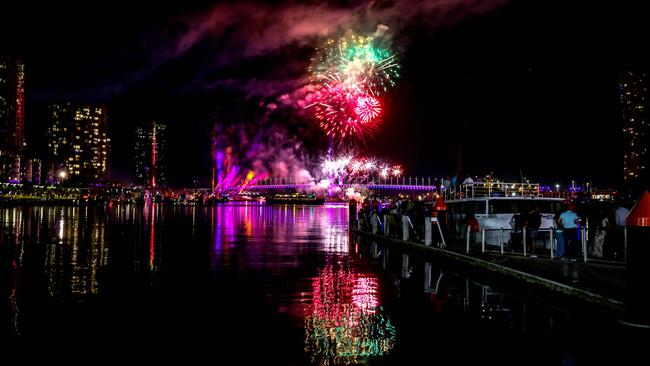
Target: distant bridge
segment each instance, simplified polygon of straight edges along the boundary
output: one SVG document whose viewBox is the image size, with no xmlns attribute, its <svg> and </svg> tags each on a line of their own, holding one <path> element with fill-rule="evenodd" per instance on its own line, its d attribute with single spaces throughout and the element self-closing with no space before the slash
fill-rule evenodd
<svg viewBox="0 0 650 366">
<path fill-rule="evenodd" d="M 379 190 L 427 191 L 437 191 L 436 186 L 431 184 L 431 178 L 403 178 L 401 179 L 382 179 L 378 181 L 367 181 L 369 180 L 330 183 L 329 187 L 335 187 L 344 190 L 349 188 Z M 315 188 L 319 185 L 314 182 L 294 182 L 283 179 L 269 179 L 267 180 L 260 180 L 253 184 L 244 186 L 233 187 L 234 190 L 260 191 L 279 190 L 289 190 L 293 189 L 300 190 L 306 190 Z"/>
<path fill-rule="evenodd" d="M 437 187 L 433 178 L 387 178 L 389 179 L 371 180 L 354 180 L 330 183 L 328 187 L 333 187 L 344 191 L 350 188 L 391 191 L 428 192 L 437 192 Z M 226 191 L 231 192 L 247 191 L 264 192 L 274 192 L 292 190 L 299 190 L 306 191 L 320 188 L 317 182 L 299 182 L 286 179 L 274 178 L 276 179 L 266 179 L 257 181 L 252 184 L 242 185 L 236 185 L 228 187 Z M 213 191 L 209 188 L 183 188 L 176 191 L 187 192 L 202 192 L 207 194 Z M 322 189 L 327 189 L 327 187 L 322 187 Z"/>
</svg>

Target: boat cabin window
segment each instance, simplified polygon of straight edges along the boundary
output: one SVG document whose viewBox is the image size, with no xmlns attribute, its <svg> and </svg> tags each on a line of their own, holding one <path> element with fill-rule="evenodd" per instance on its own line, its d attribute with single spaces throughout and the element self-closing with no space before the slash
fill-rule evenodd
<svg viewBox="0 0 650 366">
<path fill-rule="evenodd" d="M 485 201 L 469 201 L 467 202 L 459 202 L 449 203 L 450 209 L 453 213 L 472 214 L 486 214 L 486 205 Z"/>
<path fill-rule="evenodd" d="M 541 213 L 553 213 L 558 212 L 561 208 L 561 202 L 555 201 L 545 201 L 523 200 L 489 200 L 489 214 L 518 213 L 525 213 L 531 211 L 536 206 L 538 207 Z"/>
</svg>

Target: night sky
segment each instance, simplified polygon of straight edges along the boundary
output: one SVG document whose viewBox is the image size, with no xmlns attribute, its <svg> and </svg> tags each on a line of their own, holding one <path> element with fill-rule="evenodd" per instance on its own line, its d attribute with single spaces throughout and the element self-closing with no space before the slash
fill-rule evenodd
<svg viewBox="0 0 650 366">
<path fill-rule="evenodd" d="M 247 123 L 265 113 L 253 111 L 277 102 L 282 94 L 292 95 L 307 83 L 306 72 L 314 49 L 325 37 L 346 29 L 372 34 L 378 24 L 388 25 L 395 49 L 401 53 L 402 77 L 386 97 L 384 126 L 364 148 L 404 164 L 407 176 L 454 175 L 458 143 L 462 144 L 463 173 L 482 176 L 492 171 L 496 177 L 514 179 L 521 175 L 547 183 L 590 180 L 601 186 L 615 185 L 622 175 L 621 116 L 616 81 L 625 70 L 647 70 L 647 35 L 650 25 L 641 6 L 621 1 L 487 1 L 438 0 L 429 2 L 407 1 L 368 1 L 244 2 L 181 1 L 141 3 L 99 0 L 82 6 L 24 1 L 0 5 L 0 53 L 22 56 L 26 63 L 27 135 L 30 148 L 43 152 L 47 103 L 65 101 L 99 103 L 109 107 L 112 178 L 126 181 L 132 174 L 133 132 L 136 125 L 153 120 L 169 124 L 170 182 L 176 186 L 188 185 L 195 179 L 209 183 L 210 165 L 210 133 L 214 124 L 237 119 Z M 280 108 L 271 123 L 303 124 L 300 133 L 309 134 L 304 149 L 315 152 L 327 148 L 322 133 L 299 109 Z"/>
</svg>

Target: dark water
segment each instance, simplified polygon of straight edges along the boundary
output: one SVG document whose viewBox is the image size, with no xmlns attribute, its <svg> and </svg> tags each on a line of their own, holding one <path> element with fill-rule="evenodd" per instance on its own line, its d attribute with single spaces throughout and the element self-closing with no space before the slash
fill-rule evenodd
<svg viewBox="0 0 650 366">
<path fill-rule="evenodd" d="M 516 364 L 580 365 L 607 362 L 645 364 L 648 356 L 631 361 L 632 344 L 649 340 L 648 333 L 619 326 L 613 315 L 593 309 L 562 305 L 555 299 L 532 296 L 527 289 L 504 285 L 478 274 L 466 274 L 432 261 L 375 244 L 348 238 L 346 206 L 303 207 L 293 206 L 226 205 L 206 208 L 152 206 L 0 208 L 0 337 L 12 344 L 29 347 L 38 344 L 55 345 L 60 355 L 76 355 L 83 351 L 101 356 L 124 354 L 163 358 L 170 353 L 202 358 L 209 357 L 212 363 L 301 365 L 310 364 Z"/>
</svg>

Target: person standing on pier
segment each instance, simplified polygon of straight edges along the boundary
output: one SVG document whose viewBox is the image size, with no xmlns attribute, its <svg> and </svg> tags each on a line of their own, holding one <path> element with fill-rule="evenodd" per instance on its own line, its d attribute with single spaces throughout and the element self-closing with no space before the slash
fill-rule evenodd
<svg viewBox="0 0 650 366">
<path fill-rule="evenodd" d="M 530 239 L 529 246 L 531 254 L 532 253 L 538 250 L 537 240 L 538 238 L 539 229 L 541 225 L 541 216 L 539 208 L 540 207 L 534 206 L 532 210 L 528 212 L 527 216 L 527 220 L 526 231 L 528 239 Z M 540 251 L 543 251 L 543 245 L 540 249 Z"/>
<path fill-rule="evenodd" d="M 566 249 L 566 253 L 570 256 L 576 256 L 578 252 L 578 242 L 577 229 L 579 221 L 578 215 L 573 211 L 575 207 L 573 204 L 570 204 L 564 212 L 560 216 L 560 220 L 564 228 L 564 237 Z"/>
</svg>

